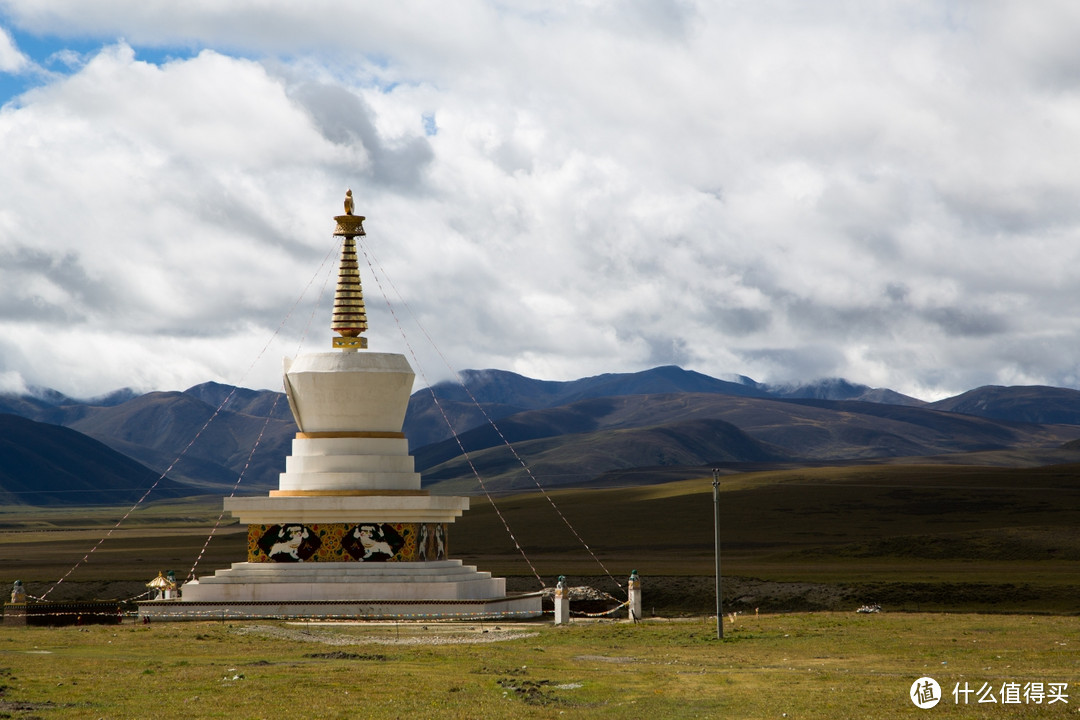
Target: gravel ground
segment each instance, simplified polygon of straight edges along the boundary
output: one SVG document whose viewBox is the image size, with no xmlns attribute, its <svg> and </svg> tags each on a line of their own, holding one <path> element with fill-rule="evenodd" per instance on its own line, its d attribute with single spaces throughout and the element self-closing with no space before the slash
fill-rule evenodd
<svg viewBox="0 0 1080 720">
<path fill-rule="evenodd" d="M 286 627 L 270 625 L 241 625 L 232 629 L 233 633 L 240 635 L 254 635 L 299 642 L 320 643 L 332 646 L 381 645 L 445 645 L 490 643 L 537 636 L 538 632 L 523 631 L 519 629 L 502 629 L 495 627 L 484 628 L 477 623 L 461 624 L 456 623 L 434 626 L 417 625 L 413 623 L 404 624 L 393 634 L 360 637 L 355 635 L 334 631 L 330 624 L 312 630 L 310 623 L 303 623 L 304 627 Z M 404 635 L 399 632 L 403 627 Z"/>
</svg>

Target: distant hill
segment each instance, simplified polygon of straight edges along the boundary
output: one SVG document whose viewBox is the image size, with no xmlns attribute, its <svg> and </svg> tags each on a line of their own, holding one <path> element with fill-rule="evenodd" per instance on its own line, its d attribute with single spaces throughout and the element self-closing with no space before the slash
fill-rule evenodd
<svg viewBox="0 0 1080 720">
<path fill-rule="evenodd" d="M 0 395 L 0 413 L 5 413 L 49 423 L 50 414 L 55 412 L 56 406 L 33 396 L 21 395 Z"/>
<path fill-rule="evenodd" d="M 563 382 L 533 380 L 514 373 L 498 370 L 470 370 L 460 373 L 460 382 L 442 382 L 413 394 L 406 421 L 411 448 L 416 448 L 453 437 L 442 414 L 447 416 L 457 433 L 522 411 L 557 407 L 592 398 L 679 393 L 705 393 L 741 397 L 776 398 L 810 398 L 840 400 L 863 400 L 882 403 L 917 406 L 924 402 L 889 390 L 853 384 L 841 379 L 829 379 L 805 384 L 774 386 L 763 385 L 742 376 L 737 382 L 722 380 L 674 366 L 663 366 L 636 373 L 606 374 Z"/>
<path fill-rule="evenodd" d="M 664 366 L 636 373 L 604 374 L 572 381 L 543 381 L 500 370 L 465 370 L 460 375 L 460 382 L 443 381 L 412 395 L 406 420 L 411 447 L 416 448 L 452 437 L 443 413 L 451 420 L 454 431 L 459 433 L 472 427 L 522 411 L 557 407 L 589 398 L 681 392 L 710 393 L 739 396 L 767 397 L 768 393 L 760 389 L 751 380 L 746 384 L 721 380 L 673 366 Z"/>
<path fill-rule="evenodd" d="M 548 410 L 522 412 L 497 423 L 502 435 L 512 442 L 613 428 L 640 427 L 704 418 L 724 420 L 790 458 L 823 460 L 930 455 L 960 452 L 974 452 L 1020 446 L 1055 446 L 1080 433 L 1076 430 L 1033 427 L 922 409 L 869 403 L 813 400 L 776 400 L 686 393 L 682 394 L 598 398 Z M 500 437 L 489 425 L 462 434 L 459 438 L 467 450 L 473 451 L 502 443 Z M 453 440 L 421 448 L 416 454 L 419 468 L 440 462 L 458 446 Z"/>
<path fill-rule="evenodd" d="M 571 381 L 545 381 L 535 380 L 510 372 L 498 370 L 467 370 L 461 373 L 461 383 L 440 382 L 433 387 L 438 397 L 466 401 L 471 396 L 482 403 L 496 403 L 532 409 L 562 405 L 588 398 L 682 392 L 704 392 L 740 396 L 764 397 L 769 394 L 754 386 L 721 380 L 674 366 L 662 366 L 653 369 L 632 373 L 603 374 Z"/>
<path fill-rule="evenodd" d="M 471 401 L 462 401 L 442 398 L 437 400 L 433 398 L 431 389 L 426 388 L 413 393 L 410 399 L 403 429 L 408 439 L 410 451 L 451 438 L 456 433 L 461 433 L 528 409 L 524 407 L 494 403 L 484 403 L 476 404 Z"/>
<path fill-rule="evenodd" d="M 542 461 L 550 465 L 577 465 L 578 471 L 554 470 L 549 476 L 577 484 L 585 471 L 597 474 L 628 468 L 628 456 L 652 465 L 707 465 L 720 462 L 829 462 L 971 453 L 1020 448 L 1055 448 L 1080 435 L 1080 428 L 1009 423 L 911 407 L 850 401 L 788 400 L 687 393 L 683 394 L 597 398 L 553 409 L 526 411 L 498 421 L 499 431 L 532 466 Z M 487 425 L 459 435 L 473 465 L 500 476 L 494 481 L 484 478 L 487 486 L 520 487 L 525 471 L 509 461 L 501 437 Z M 454 480 L 455 492 L 477 485 L 456 441 L 448 440 L 419 449 L 415 457 L 427 484 Z M 740 432 L 740 439 L 716 430 L 708 437 L 697 436 L 696 456 L 668 454 L 659 462 L 657 429 L 685 433 L 688 421 L 720 421 Z M 647 429 L 654 433 L 636 438 L 642 446 L 629 449 L 615 430 Z M 670 473 L 657 473 L 657 481 L 671 479 Z"/>
<path fill-rule="evenodd" d="M 154 484 L 159 474 L 98 442 L 75 431 L 55 425 L 40 423 L 10 414 L 0 414 L 0 502 L 5 504 L 56 505 L 124 504 L 135 502 Z M 191 490 L 165 477 L 154 490 L 155 499 L 193 495 Z"/>
<path fill-rule="evenodd" d="M 635 477 L 641 483 L 677 477 L 679 468 L 714 463 L 757 465 L 775 463 L 790 465 L 976 454 L 1000 465 L 1054 461 L 1056 449 L 1080 437 L 1080 392 L 1055 388 L 982 388 L 938 403 L 925 403 L 884 388 L 871 388 L 836 378 L 781 386 L 764 385 L 744 377 L 722 380 L 669 365 L 635 373 L 604 374 L 565 382 L 537 380 L 501 370 L 471 370 L 461 373 L 461 383 L 443 382 L 412 395 L 404 429 L 426 484 L 457 492 L 476 488 L 447 419 L 473 460 L 497 476 L 495 485 L 517 486 L 522 468 L 506 464 L 502 434 L 532 466 L 571 483 L 602 482 L 602 478 Z M 246 466 L 240 492 L 264 492 L 275 487 L 296 430 L 283 393 L 206 383 L 182 391 L 136 394 L 126 390 L 83 402 L 43 388 L 22 396 L 0 396 L 0 411 L 74 429 L 160 473 L 184 453 L 169 473 L 172 479 L 204 492 L 230 491 Z"/>
<path fill-rule="evenodd" d="M 205 492 L 218 492 L 234 486 L 239 474 L 247 465 L 242 487 L 263 490 L 274 488 L 296 430 L 284 394 L 235 388 L 215 383 L 207 383 L 183 392 L 156 392 L 137 396 L 126 390 L 111 394 L 100 401 L 76 401 L 58 394 L 50 397 L 64 404 L 54 406 L 35 396 L 0 396 L 0 410 L 38 421 L 72 428 L 158 472 L 164 471 L 183 453 L 170 472 L 172 478 Z M 215 417 L 215 411 L 231 392 L 232 396 Z M 252 450 L 261 432 L 263 437 L 253 455 Z"/>
<path fill-rule="evenodd" d="M 768 391 L 769 396 L 788 399 L 851 400 L 918 407 L 926 404 L 926 402 L 888 389 L 874 388 L 864 385 L 851 383 L 841 378 L 828 378 L 809 383 L 781 385 L 770 385 L 758 386 Z"/>
<path fill-rule="evenodd" d="M 173 473 L 193 485 L 215 490 L 234 484 L 238 475 L 250 461 L 243 487 L 263 490 L 275 487 L 296 428 L 288 413 L 288 405 L 282 393 L 242 390 L 234 394 L 225 408 L 237 407 L 241 411 L 217 410 L 217 405 L 229 395 L 224 386 L 210 387 L 203 385 L 186 392 L 148 393 L 116 406 L 95 408 L 68 420 L 66 424 L 155 469 L 164 469 L 183 451 L 183 455 Z"/>
<path fill-rule="evenodd" d="M 754 439 L 733 425 L 722 420 L 701 418 L 681 421 L 656 426 L 600 429 L 592 432 L 561 435 L 513 442 L 514 452 L 526 459 L 529 469 L 528 473 L 508 447 L 500 443 L 471 454 L 469 463 L 459 456 L 423 474 L 428 485 L 456 479 L 455 488 L 474 492 L 479 487 L 473 476 L 473 467 L 479 472 L 487 490 L 507 491 L 532 488 L 535 480 L 545 487 L 586 484 L 604 472 L 649 466 L 684 466 L 734 462 L 773 462 L 788 459 L 780 451 Z"/>
<path fill-rule="evenodd" d="M 292 423 L 293 419 L 287 400 L 283 393 L 264 390 L 253 390 L 212 382 L 207 382 L 185 390 L 184 394 L 195 398 L 214 408 L 220 407 L 225 411 L 257 417 L 270 417 L 274 419 Z"/>
<path fill-rule="evenodd" d="M 1080 425 L 1080 391 L 1068 389 L 1043 386 L 1020 386 L 1014 387 L 984 386 L 947 399 L 928 404 L 927 407 L 939 410 L 1001 420 L 1047 424 L 1067 424 Z"/>
</svg>

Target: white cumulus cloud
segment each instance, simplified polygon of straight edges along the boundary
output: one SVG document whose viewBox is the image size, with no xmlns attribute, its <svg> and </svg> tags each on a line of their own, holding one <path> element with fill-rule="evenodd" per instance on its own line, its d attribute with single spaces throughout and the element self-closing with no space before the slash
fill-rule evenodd
<svg viewBox="0 0 1080 720">
<path fill-rule="evenodd" d="M 244 2 L 158 5 L 135 1 L 0 0 L 0 18 L 24 32 L 101 44 L 0 112 L 0 371 L 67 392 L 98 394 L 123 385 L 176 388 L 210 379 L 276 388 L 279 356 L 327 344 L 326 295 L 314 315 L 311 305 L 328 280 L 334 254 L 332 219 L 348 186 L 368 219 L 364 275 L 374 346 L 399 352 L 409 346 L 429 382 L 466 367 L 498 367 L 558 379 L 674 363 L 715 375 L 741 374 L 776 383 L 831 375 L 932 398 L 990 382 L 1080 386 L 1080 322 L 1072 311 L 1080 284 L 1080 172 L 1072 161 L 1080 141 L 1080 73 L 1075 43 L 1080 17 L 1071 4 L 935 3 L 594 3 L 570 10 L 537 3 L 375 4 Z"/>
<path fill-rule="evenodd" d="M 27 69 L 31 63 L 28 57 L 20 51 L 10 33 L 2 27 L 0 27 L 0 72 L 14 74 L 19 73 Z"/>
</svg>

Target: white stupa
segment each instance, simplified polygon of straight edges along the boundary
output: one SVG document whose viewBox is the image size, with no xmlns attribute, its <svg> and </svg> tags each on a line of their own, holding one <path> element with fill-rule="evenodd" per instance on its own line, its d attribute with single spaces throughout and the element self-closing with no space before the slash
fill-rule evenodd
<svg viewBox="0 0 1080 720">
<path fill-rule="evenodd" d="M 350 190 L 334 234 L 344 238 L 332 325 L 335 351 L 285 358 L 284 385 L 298 429 L 277 490 L 264 497 L 226 498 L 224 507 L 248 527 L 248 560 L 182 585 L 180 600 L 141 602 L 139 616 L 168 619 L 284 617 L 407 618 L 527 617 L 541 615 L 540 594 L 506 596 L 505 581 L 448 558 L 448 527 L 469 506 L 469 498 L 432 495 L 422 488 L 402 428 L 415 374 L 402 354 L 367 352 L 367 323 L 354 240 L 364 235 L 363 216 L 354 215 Z"/>
</svg>

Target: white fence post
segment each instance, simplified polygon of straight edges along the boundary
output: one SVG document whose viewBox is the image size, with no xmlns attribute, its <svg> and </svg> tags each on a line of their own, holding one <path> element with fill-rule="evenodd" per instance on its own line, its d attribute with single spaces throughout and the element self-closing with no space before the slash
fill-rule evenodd
<svg viewBox="0 0 1080 720">
<path fill-rule="evenodd" d="M 554 608 L 555 624 L 558 625 L 568 623 L 570 618 L 569 603 L 569 597 L 565 581 L 565 576 L 559 576 L 558 582 L 555 589 L 554 600 Z"/>
<path fill-rule="evenodd" d="M 637 570 L 632 570 L 628 584 L 628 592 L 629 620 L 636 622 L 641 619 L 641 591 L 640 580 Z"/>
</svg>

